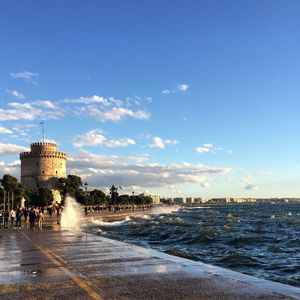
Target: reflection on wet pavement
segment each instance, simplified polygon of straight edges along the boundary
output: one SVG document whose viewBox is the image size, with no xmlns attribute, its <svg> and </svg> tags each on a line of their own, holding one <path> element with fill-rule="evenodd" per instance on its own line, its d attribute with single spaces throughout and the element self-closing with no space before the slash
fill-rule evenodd
<svg viewBox="0 0 300 300">
<path fill-rule="evenodd" d="M 54 230 L 35 231 L 1 230 L 0 235 L 0 299 L 15 299 L 38 298 L 47 294 L 47 299 L 71 299 L 134 299 L 251 299 L 267 297 L 269 299 L 300 299 L 300 289 L 270 282 L 212 266 L 169 255 L 148 249 L 116 241 L 86 233 Z M 45 287 L 51 287 L 50 290 L 45 291 Z M 22 295 L 18 294 L 22 288 Z"/>
</svg>

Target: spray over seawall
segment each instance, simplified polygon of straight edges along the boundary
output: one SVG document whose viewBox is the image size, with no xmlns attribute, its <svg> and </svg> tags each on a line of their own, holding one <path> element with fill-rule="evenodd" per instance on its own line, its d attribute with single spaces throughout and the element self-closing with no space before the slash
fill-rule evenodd
<svg viewBox="0 0 300 300">
<path fill-rule="evenodd" d="M 69 196 L 67 196 L 65 200 L 65 205 L 61 218 L 61 227 L 62 229 L 66 229 L 79 230 L 81 226 L 83 214 L 82 215 L 82 210 L 81 205 L 77 203 L 75 199 Z"/>
<path fill-rule="evenodd" d="M 151 208 L 150 214 L 153 215 L 166 214 L 170 214 L 174 212 L 177 212 L 180 208 L 181 210 L 181 206 L 176 205 L 166 206 L 168 205 L 163 205 L 161 206 L 156 206 Z"/>
</svg>

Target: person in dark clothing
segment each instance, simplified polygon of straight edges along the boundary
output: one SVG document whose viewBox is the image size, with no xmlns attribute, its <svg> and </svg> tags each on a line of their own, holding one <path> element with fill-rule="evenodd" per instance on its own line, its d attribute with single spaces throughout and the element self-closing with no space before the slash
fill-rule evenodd
<svg viewBox="0 0 300 300">
<path fill-rule="evenodd" d="M 51 218 L 52 218 L 53 210 L 53 208 L 51 207 L 48 208 L 48 213 L 50 217 Z"/>
<path fill-rule="evenodd" d="M 27 207 L 23 209 L 24 220 L 25 226 L 28 230 L 29 216 L 29 211 Z"/>
<path fill-rule="evenodd" d="M 9 216 L 9 211 L 6 211 L 4 214 L 4 228 L 8 228 Z"/>
<path fill-rule="evenodd" d="M 36 218 L 36 213 L 34 208 L 32 208 L 29 214 L 29 220 L 30 226 L 30 230 L 33 230 Z"/>
<path fill-rule="evenodd" d="M 19 208 L 18 207 L 16 214 L 16 228 L 22 229 L 21 228 L 21 218 L 23 214 L 22 213 L 21 209 Z"/>
</svg>

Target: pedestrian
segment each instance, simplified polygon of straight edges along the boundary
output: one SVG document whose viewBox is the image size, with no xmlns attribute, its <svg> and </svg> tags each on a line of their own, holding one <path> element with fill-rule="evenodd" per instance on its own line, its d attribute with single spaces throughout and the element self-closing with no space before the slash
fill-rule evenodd
<svg viewBox="0 0 300 300">
<path fill-rule="evenodd" d="M 22 212 L 20 208 L 17 208 L 16 217 L 16 228 L 22 229 L 21 228 L 21 222 Z"/>
<path fill-rule="evenodd" d="M 0 211 L 0 228 L 2 228 L 3 227 L 4 229 L 4 211 L 2 211 L 4 210 Z"/>
<path fill-rule="evenodd" d="M 30 226 L 30 230 L 33 230 L 34 228 L 34 226 L 36 218 L 36 213 L 34 208 L 32 208 L 29 214 L 29 220 Z"/>
<path fill-rule="evenodd" d="M 27 207 L 25 207 L 23 211 L 24 219 L 24 223 L 27 229 L 28 229 L 28 223 L 29 215 L 29 211 Z"/>
<path fill-rule="evenodd" d="M 37 216 L 38 222 L 38 226 L 39 230 L 42 230 L 42 226 L 44 221 L 45 220 L 44 215 L 42 211 L 39 211 L 38 215 Z"/>
<path fill-rule="evenodd" d="M 10 212 L 11 227 L 13 227 L 14 222 L 16 215 L 16 213 L 13 208 L 12 208 Z"/>
<path fill-rule="evenodd" d="M 52 220 L 53 209 L 51 205 L 48 210 L 49 215 Z"/>
<path fill-rule="evenodd" d="M 9 211 L 7 211 L 9 210 L 5 211 L 4 216 L 4 228 L 8 229 L 9 217 Z"/>
</svg>

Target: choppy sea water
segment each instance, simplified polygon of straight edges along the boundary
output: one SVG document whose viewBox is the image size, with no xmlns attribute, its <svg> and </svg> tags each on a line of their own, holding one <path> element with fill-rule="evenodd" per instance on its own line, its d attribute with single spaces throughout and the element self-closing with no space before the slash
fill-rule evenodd
<svg viewBox="0 0 300 300">
<path fill-rule="evenodd" d="M 176 208 L 176 207 L 154 209 L 152 214 L 137 218 L 128 218 L 124 221 L 108 223 L 96 221 L 90 230 L 100 235 L 154 249 L 170 254 L 223 267 L 247 274 L 300 287 L 300 204 L 246 204 L 244 205 L 218 205 Z"/>
</svg>

